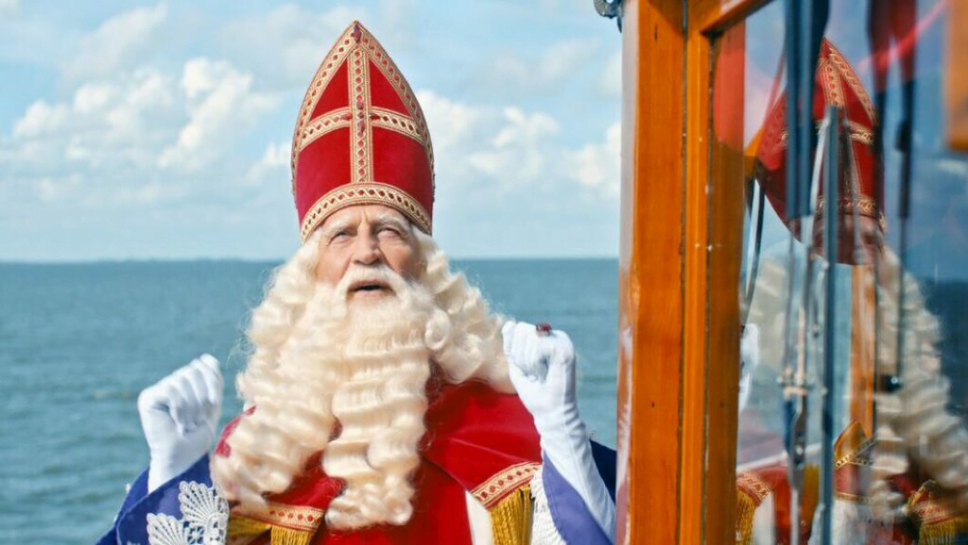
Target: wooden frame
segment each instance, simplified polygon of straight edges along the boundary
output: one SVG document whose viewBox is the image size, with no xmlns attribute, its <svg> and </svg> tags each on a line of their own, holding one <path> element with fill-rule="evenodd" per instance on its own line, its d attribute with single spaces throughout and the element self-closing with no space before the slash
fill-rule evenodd
<svg viewBox="0 0 968 545">
<path fill-rule="evenodd" d="M 734 542 L 735 475 L 739 344 L 738 284 L 740 260 L 743 187 L 738 178 L 709 170 L 712 163 L 730 171 L 742 162 L 741 150 L 728 141 L 710 146 L 710 66 L 716 36 L 763 4 L 766 0 L 695 0 L 626 0 L 623 39 L 623 105 L 622 236 L 620 263 L 619 436 L 618 543 L 720 544 Z"/>
<path fill-rule="evenodd" d="M 948 82 L 947 95 L 949 116 L 949 144 L 952 148 L 968 153 L 968 75 L 964 68 L 968 62 L 968 6 L 963 2 L 951 2 L 949 6 L 950 12 L 948 36 L 950 41 L 948 45 L 948 55 L 949 59 L 947 68 Z"/>
</svg>

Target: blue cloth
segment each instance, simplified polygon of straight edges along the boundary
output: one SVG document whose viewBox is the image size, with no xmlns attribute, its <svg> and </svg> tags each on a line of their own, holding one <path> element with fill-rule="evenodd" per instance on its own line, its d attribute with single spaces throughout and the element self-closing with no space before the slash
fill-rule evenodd
<svg viewBox="0 0 968 545">
<path fill-rule="evenodd" d="M 599 525 L 579 494 L 558 471 L 548 458 L 544 457 L 542 471 L 543 486 L 555 528 L 566 543 L 580 543 L 584 545 L 611 545 L 611 541 L 606 533 Z M 614 472 L 610 479 L 603 475 L 606 486 L 611 482 L 610 493 L 614 493 Z M 604 463 L 608 461 L 607 452 L 611 449 L 597 445 L 606 451 L 600 451 Z M 598 456 L 595 456 L 593 447 L 593 456 L 598 464 Z M 598 443 L 592 443 L 594 447 Z M 603 468 L 599 467 L 601 473 Z"/>
<path fill-rule="evenodd" d="M 616 495 L 617 467 L 617 452 L 609 447 L 600 444 L 594 441 L 590 441 L 592 449 L 592 455 L 595 463 L 609 493 L 613 502 L 615 501 Z"/>
<path fill-rule="evenodd" d="M 132 485 L 115 520 L 114 526 L 98 541 L 96 545 L 127 545 L 131 543 L 141 545 L 148 545 L 147 524 L 147 515 L 151 513 L 158 514 L 167 514 L 180 519 L 182 515 L 178 499 L 180 482 L 197 482 L 208 486 L 212 485 L 209 467 L 209 458 L 206 454 L 185 471 L 148 494 L 147 490 L 148 470 L 143 471 Z"/>
</svg>

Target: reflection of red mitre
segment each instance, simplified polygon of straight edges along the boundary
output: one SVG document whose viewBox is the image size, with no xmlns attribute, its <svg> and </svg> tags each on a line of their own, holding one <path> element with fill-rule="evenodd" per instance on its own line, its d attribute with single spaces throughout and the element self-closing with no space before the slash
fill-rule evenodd
<svg viewBox="0 0 968 545">
<path fill-rule="evenodd" d="M 883 203 L 877 201 L 882 193 L 876 186 L 875 173 L 876 158 L 873 148 L 873 129 L 876 117 L 873 105 L 858 76 L 839 51 L 826 39 L 822 42 L 817 68 L 813 109 L 814 120 L 820 121 L 824 116 L 825 108 L 829 105 L 838 107 L 842 113 L 843 134 L 849 135 L 850 154 L 844 145 L 840 145 L 839 162 L 840 180 L 838 210 L 843 214 L 852 214 L 856 208 L 859 215 L 874 218 L 884 231 Z M 765 121 L 755 164 L 755 175 L 777 213 L 785 222 L 787 129 L 786 110 L 786 96 L 784 92 L 773 106 Z M 822 211 L 823 187 L 821 183 L 817 209 Z"/>
<path fill-rule="evenodd" d="M 389 206 L 401 212 L 423 231 L 430 234 L 434 193 L 432 144 L 422 111 L 411 88 L 381 45 L 359 22 L 353 22 L 340 37 L 320 65 L 307 91 L 299 113 L 292 144 L 293 191 L 300 224 L 301 239 L 305 240 L 332 212 L 353 204 L 379 204 Z"/>
</svg>

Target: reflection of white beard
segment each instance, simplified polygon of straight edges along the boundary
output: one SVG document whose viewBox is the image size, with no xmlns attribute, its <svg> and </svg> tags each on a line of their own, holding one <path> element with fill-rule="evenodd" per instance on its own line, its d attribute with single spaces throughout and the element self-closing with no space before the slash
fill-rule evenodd
<svg viewBox="0 0 968 545">
<path fill-rule="evenodd" d="M 238 388 L 247 403 L 258 409 L 241 420 L 226 442 L 232 450 L 228 457 L 217 456 L 212 463 L 213 478 L 225 496 L 240 503 L 242 511 L 257 512 L 266 506 L 264 494 L 285 492 L 312 454 L 322 451 L 322 465 L 326 474 L 346 482 L 345 490 L 331 502 L 326 514 L 327 526 L 338 529 L 353 529 L 382 523 L 405 524 L 412 515 L 413 486 L 408 479 L 419 463 L 418 444 L 425 430 L 423 419 L 427 406 L 425 389 L 433 360 L 453 383 L 478 375 L 501 389 L 500 377 L 507 376 L 497 318 L 490 314 L 478 290 L 469 287 L 462 276 L 449 274 L 443 254 L 431 246 L 435 258 L 419 281 L 408 282 L 388 269 L 361 268 L 348 271 L 336 288 L 305 278 L 287 279 L 283 266 L 265 302 L 254 312 L 250 337 L 256 348 L 245 371 L 239 375 Z M 346 287 L 358 279 L 383 279 L 394 291 L 394 296 L 377 299 L 346 298 Z"/>
</svg>

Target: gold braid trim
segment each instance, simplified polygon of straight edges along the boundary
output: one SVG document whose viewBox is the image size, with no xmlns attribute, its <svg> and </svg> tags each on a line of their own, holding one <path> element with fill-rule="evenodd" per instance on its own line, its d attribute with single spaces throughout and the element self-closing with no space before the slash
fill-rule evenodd
<svg viewBox="0 0 968 545">
<path fill-rule="evenodd" d="M 909 500 L 908 506 L 919 525 L 918 545 L 955 545 L 968 531 L 968 516 L 958 508 L 956 499 L 932 480 L 928 480 Z"/>
<path fill-rule="evenodd" d="M 245 545 L 252 542 L 270 531 L 270 545 L 308 545 L 313 537 L 315 530 L 297 529 L 274 525 L 241 515 L 233 515 L 230 518 L 227 530 L 228 538 L 225 545 Z"/>
<path fill-rule="evenodd" d="M 736 543 L 739 545 L 750 545 L 752 541 L 753 522 L 755 513 L 758 505 L 752 497 L 739 490 L 737 493 L 736 518 Z"/>
<path fill-rule="evenodd" d="M 534 503 L 531 494 L 530 484 L 525 484 L 512 492 L 489 509 L 494 545 L 526 545 L 530 543 L 530 533 Z"/>
<path fill-rule="evenodd" d="M 488 509 L 493 507 L 509 493 L 528 483 L 536 472 L 540 470 L 542 464 L 535 462 L 524 462 L 509 467 L 493 475 L 486 481 L 471 491 L 472 496 Z"/>
<path fill-rule="evenodd" d="M 267 523 L 244 516 L 235 514 L 231 514 L 229 520 L 227 530 L 227 545 L 244 545 L 250 543 L 270 529 L 272 527 Z"/>
<path fill-rule="evenodd" d="M 270 545 L 308 545 L 322 522 L 324 514 L 322 510 L 310 507 L 291 506 L 269 502 L 266 512 L 258 514 L 245 514 L 238 512 L 231 512 L 227 530 L 227 545 L 245 545 L 264 535 L 266 531 L 270 531 Z"/>
<path fill-rule="evenodd" d="M 341 185 L 330 191 L 316 201 L 304 216 L 301 227 L 301 238 L 304 243 L 313 232 L 328 216 L 345 207 L 358 204 L 381 204 L 395 209 L 403 214 L 425 233 L 431 234 L 431 224 L 429 215 L 418 201 L 405 192 L 391 185 L 377 182 L 353 183 Z"/>
<path fill-rule="evenodd" d="M 942 522 L 923 526 L 919 530 L 918 544 L 923 545 L 955 545 L 960 542 L 959 537 L 964 535 L 968 530 L 968 521 L 963 517 L 959 517 Z"/>
<path fill-rule="evenodd" d="M 773 493 L 768 484 L 752 473 L 743 472 L 737 476 L 736 533 L 736 543 L 740 545 L 748 545 L 752 543 L 753 523 L 755 512 L 767 496 Z"/>
</svg>

